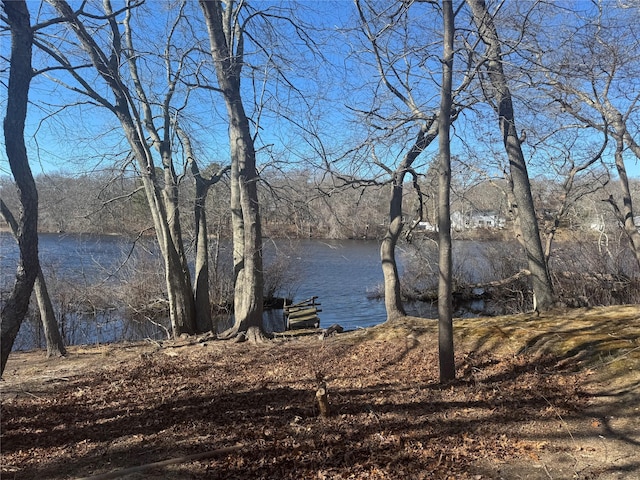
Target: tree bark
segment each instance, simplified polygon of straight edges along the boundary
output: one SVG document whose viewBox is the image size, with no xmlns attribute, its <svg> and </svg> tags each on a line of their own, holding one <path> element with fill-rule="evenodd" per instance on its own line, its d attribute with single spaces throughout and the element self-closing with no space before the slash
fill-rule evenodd
<svg viewBox="0 0 640 480">
<path fill-rule="evenodd" d="M 192 334 L 196 332 L 195 317 L 195 303 L 191 285 L 191 280 L 182 244 L 177 205 L 177 192 L 173 177 L 166 179 L 164 193 L 157 178 L 152 153 L 144 135 L 145 127 L 151 136 L 162 158 L 165 176 L 172 173 L 169 142 L 160 140 L 153 123 L 154 119 L 138 78 L 135 63 L 137 56 L 132 53 L 128 58 L 130 71 L 145 117 L 141 118 L 132 98 L 132 93 L 125 84 L 119 70 L 123 61 L 122 43 L 123 39 L 109 0 L 104 0 L 104 7 L 109 19 L 109 27 L 111 34 L 111 50 L 108 54 L 101 50 L 95 40 L 65 0 L 49 0 L 75 34 L 93 66 L 115 98 L 114 103 L 109 103 L 75 72 L 69 72 L 87 89 L 85 93 L 114 113 L 118 119 L 137 163 L 154 224 L 159 247 L 163 257 L 171 324 L 173 335 L 177 336 L 183 333 Z M 165 111 L 165 131 L 169 128 Z M 125 33 L 131 34 L 126 24 Z M 170 133 L 165 132 L 165 141 Z M 124 38 L 130 44 L 130 38 Z"/>
<path fill-rule="evenodd" d="M 440 382 L 447 382 L 455 379 L 455 367 L 453 336 L 452 267 L 452 248 L 450 206 L 451 165 L 450 136 L 450 130 L 452 103 L 452 82 L 454 51 L 453 46 L 455 28 L 452 0 L 442 0 L 444 26 L 443 33 L 444 40 L 443 49 L 441 97 L 438 134 L 439 142 L 438 223 L 439 275 L 438 297 L 439 337 L 439 370 Z"/>
<path fill-rule="evenodd" d="M 194 288 L 196 307 L 196 324 L 199 332 L 203 332 L 213 330 L 213 326 L 211 314 L 211 305 L 209 291 L 209 273 L 208 234 L 205 205 L 209 186 L 203 182 L 198 172 L 198 175 L 193 174 L 196 179 L 196 197 L 194 203 L 194 211 L 196 235 L 195 277 Z"/>
<path fill-rule="evenodd" d="M 403 187 L 406 174 L 410 171 L 414 161 L 431 143 L 438 134 L 438 126 L 437 115 L 433 117 L 423 124 L 412 147 L 406 154 L 397 169 L 393 172 L 391 197 L 389 205 L 389 226 L 381 243 L 380 253 L 384 282 L 384 297 L 388 322 L 406 315 L 402 302 L 401 293 L 401 283 L 399 277 L 395 252 L 396 247 L 403 228 Z"/>
<path fill-rule="evenodd" d="M 32 52 L 33 36 L 28 9 L 24 0 L 2 2 L 11 33 L 11 53 L 7 97 L 7 109 L 3 124 L 6 153 L 17 188 L 22 209 L 19 216 L 17 237 L 20 254 L 14 286 L 1 312 L 0 327 L 0 377 L 4 371 L 10 353 L 22 322 L 28 310 L 30 299 L 39 268 L 37 223 L 38 215 L 38 195 L 34 179 L 29 164 L 24 138 L 24 130 L 27 112 L 29 87 L 32 77 Z"/>
<path fill-rule="evenodd" d="M 46 286 L 46 282 L 40 265 L 38 265 L 37 275 L 34 286 L 35 293 L 45 336 L 47 352 L 47 357 L 58 357 L 66 355 L 66 349 L 56 319 L 52 303 Z M 15 238 L 18 239 L 19 225 L 12 213 L 0 198 L 0 211 L 10 227 Z"/>
<path fill-rule="evenodd" d="M 623 205 L 621 210 L 611 196 L 609 201 L 613 208 L 617 218 L 629 238 L 637 264 L 640 266 L 640 232 L 634 221 L 633 205 L 629 182 L 623 157 L 624 144 L 623 137 L 618 136 L 615 154 L 615 161 L 616 167 L 619 177 L 620 186 L 623 198 Z"/>
<path fill-rule="evenodd" d="M 211 54 L 215 67 L 219 88 L 224 98 L 229 119 L 229 137 L 231 152 L 231 202 L 234 249 L 234 325 L 227 331 L 220 334 L 221 338 L 235 338 L 243 340 L 261 341 L 265 336 L 263 329 L 263 284 L 262 236 L 257 188 L 256 156 L 248 119 L 245 112 L 240 91 L 240 81 L 243 62 L 243 28 L 234 22 L 236 12 L 233 3 L 225 4 L 216 0 L 200 0 L 209 36 Z"/>
<path fill-rule="evenodd" d="M 384 283 L 384 299 L 387 317 L 387 321 L 391 321 L 406 316 L 401 297 L 401 285 L 398 270 L 395 252 L 398 240 L 401 234 L 403 227 L 402 214 L 403 192 L 403 183 L 405 174 L 403 170 L 394 172 L 391 197 L 389 207 L 389 225 L 380 246 L 380 254 Z"/>
<path fill-rule="evenodd" d="M 543 310 L 553 307 L 554 299 L 552 284 L 545 258 L 526 165 L 516 127 L 511 93 L 508 86 L 502 63 L 501 42 L 484 0 L 465 0 L 471 9 L 479 35 L 486 47 L 485 56 L 486 60 L 485 67 L 493 89 L 492 94 L 495 100 L 495 109 L 497 113 L 509 164 L 514 196 L 516 203 L 511 205 L 520 228 L 521 242 L 526 252 L 534 294 L 534 309 Z"/>
<path fill-rule="evenodd" d="M 389 204 L 389 224 L 380 246 L 380 254 L 384 283 L 384 299 L 388 322 L 406 316 L 401 296 L 401 286 L 395 253 L 397 244 L 404 227 L 403 213 L 404 180 L 407 173 L 411 172 L 415 176 L 412 167 L 414 161 L 428 146 L 436 138 L 438 131 L 437 114 L 428 116 L 421 113 L 418 106 L 412 100 L 401 93 L 392 83 L 387 74 L 386 68 L 389 64 L 381 59 L 384 55 L 378 44 L 378 35 L 372 30 L 360 0 L 356 0 L 355 4 L 359 14 L 363 31 L 371 45 L 377 68 L 383 84 L 393 95 L 410 109 L 414 118 L 424 119 L 413 144 L 394 171 L 390 168 L 376 160 L 377 164 L 391 175 L 391 194 Z M 395 72 L 389 76 L 394 77 Z"/>
<path fill-rule="evenodd" d="M 202 176 L 192 148 L 190 138 L 180 127 L 176 125 L 176 130 L 181 139 L 196 186 L 194 206 L 195 234 L 196 238 L 195 261 L 195 275 L 194 290 L 196 309 L 196 321 L 197 331 L 201 333 L 213 330 L 213 325 L 211 313 L 209 274 L 209 253 L 208 232 L 206 214 L 206 201 L 208 193 L 210 187 L 217 183 L 230 168 L 230 166 L 222 168 L 208 179 Z"/>
</svg>

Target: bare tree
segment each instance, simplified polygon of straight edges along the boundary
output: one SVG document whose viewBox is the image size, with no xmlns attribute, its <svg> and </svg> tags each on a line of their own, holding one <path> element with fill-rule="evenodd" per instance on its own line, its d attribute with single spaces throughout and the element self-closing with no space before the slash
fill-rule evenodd
<svg viewBox="0 0 640 480">
<path fill-rule="evenodd" d="M 425 112 L 414 97 L 414 93 L 407 83 L 403 73 L 393 66 L 394 51 L 382 44 L 385 32 L 390 30 L 390 25 L 401 22 L 408 14 L 408 7 L 404 5 L 387 6 L 385 12 L 379 12 L 369 3 L 365 3 L 360 0 L 354 0 L 359 14 L 362 31 L 368 40 L 378 73 L 384 86 L 396 100 L 408 110 L 408 116 L 417 126 L 414 141 L 395 168 L 391 168 L 375 156 L 375 145 L 372 152 L 375 164 L 390 176 L 391 195 L 389 202 L 389 211 L 388 226 L 380 247 L 380 253 L 384 282 L 384 296 L 388 322 L 406 315 L 401 299 L 401 288 L 395 251 L 404 227 L 403 201 L 406 175 L 410 174 L 417 181 L 417 173 L 412 166 L 418 157 L 432 142 L 438 134 L 438 113 Z M 368 112 L 362 112 L 364 118 L 371 122 L 376 123 L 383 120 L 375 108 Z M 388 17 L 392 23 L 382 22 L 382 17 Z M 422 209 L 419 210 L 417 221 L 421 221 Z M 376 24 L 379 19 L 382 24 L 377 31 Z M 389 121 L 399 121 L 393 116 Z M 368 19 L 371 14 L 374 19 Z"/>
<path fill-rule="evenodd" d="M 470 7 L 478 33 L 486 47 L 482 63 L 487 74 L 491 87 L 485 89 L 488 95 L 493 101 L 493 107 L 497 115 L 504 145 L 509 162 L 509 174 L 514 200 L 510 207 L 514 212 L 521 235 L 520 239 L 525 249 L 532 280 L 534 295 L 534 308 L 538 310 L 548 309 L 555 303 L 552 284 L 544 254 L 534 205 L 526 162 L 522 151 L 521 138 L 517 132 L 513 102 L 503 64 L 502 44 L 491 15 L 484 0 L 466 0 L 466 4 Z"/>
<path fill-rule="evenodd" d="M 629 82 L 640 74 L 640 41 L 637 30 L 639 17 L 637 9 L 622 9 L 617 5 L 594 1 L 587 16 L 577 11 L 567 23 L 567 27 L 557 35 L 557 43 L 552 50 L 540 40 L 534 50 L 537 54 L 532 63 L 545 74 L 541 82 L 542 90 L 567 114 L 571 116 L 583 126 L 602 133 L 613 139 L 614 170 L 618 174 L 622 206 L 612 196 L 607 199 L 632 245 L 636 260 L 640 266 L 640 233 L 634 219 L 633 201 L 625 161 L 632 154 L 637 162 L 640 157 L 640 145 L 637 138 L 638 104 L 640 96 L 636 88 L 631 88 Z M 563 11 L 558 14 L 567 15 Z"/>
<path fill-rule="evenodd" d="M 38 216 L 38 195 L 34 179 L 30 167 L 24 139 L 24 130 L 27 112 L 29 88 L 32 78 L 32 56 L 33 32 L 30 22 L 30 17 L 25 0 L 4 1 L 3 5 L 6 21 L 11 31 L 11 52 L 9 78 L 7 93 L 7 107 L 3 125 L 6 153 L 19 195 L 21 210 L 17 224 L 17 238 L 20 254 L 15 283 L 8 299 L 2 308 L 0 323 L 0 377 L 4 371 L 10 353 L 24 317 L 27 312 L 32 291 L 39 271 L 37 222 Z"/>
<path fill-rule="evenodd" d="M 212 326 L 209 276 L 209 248 L 206 212 L 206 201 L 210 187 L 216 184 L 229 170 L 230 166 L 221 168 L 207 179 L 201 172 L 188 135 L 177 125 L 176 130 L 181 140 L 195 183 L 194 215 L 196 244 L 195 249 L 195 275 L 194 288 L 196 311 L 196 323 L 199 331 L 204 332 L 212 330 Z"/>
<path fill-rule="evenodd" d="M 144 87 L 138 66 L 140 58 L 133 43 L 131 16 L 136 4 L 131 2 L 121 11 L 114 11 L 109 0 L 105 0 L 103 13 L 86 13 L 84 3 L 77 12 L 64 0 L 49 0 L 53 5 L 75 36 L 86 56 L 83 60 L 91 65 L 113 97 L 113 102 L 99 92 L 81 73 L 81 69 L 73 65 L 70 59 L 52 43 L 38 42 L 38 46 L 52 57 L 79 84 L 70 88 L 87 96 L 94 103 L 106 108 L 116 116 L 121 125 L 139 169 L 140 175 L 148 201 L 165 267 L 165 276 L 173 334 L 194 333 L 196 329 L 194 296 L 192 291 L 190 274 L 182 241 L 178 203 L 178 188 L 179 176 L 174 168 L 171 129 L 171 120 L 176 112 L 170 106 L 183 70 L 179 59 L 176 71 L 170 58 L 166 58 L 168 84 L 163 98 L 157 103 L 151 101 Z M 100 36 L 94 36 L 84 23 L 82 19 L 103 20 L 110 39 L 103 49 L 99 44 Z M 162 178 L 158 177 L 153 154 L 144 132 L 151 138 L 152 147 L 157 150 L 162 166 Z M 127 86 L 127 82 L 120 69 L 127 64 L 132 86 Z M 120 32 L 120 25 L 117 18 L 124 13 L 124 32 Z M 170 53 L 171 33 L 167 37 L 166 55 Z M 152 107 L 160 103 L 160 115 L 156 115 Z M 161 127 L 155 126 L 158 116 Z M 179 13 L 176 23 L 182 18 Z"/>
<path fill-rule="evenodd" d="M 441 382 L 455 380 L 455 368 L 452 319 L 453 315 L 452 296 L 453 289 L 452 274 L 452 247 L 450 202 L 451 174 L 450 121 L 452 109 L 452 87 L 454 52 L 454 41 L 455 27 L 452 0 L 443 0 L 442 4 L 443 16 L 443 47 L 442 76 L 438 139 L 439 137 L 438 200 L 438 241 L 439 263 L 438 310 L 439 322 L 439 369 Z"/>
<path fill-rule="evenodd" d="M 211 54 L 214 64 L 219 88 L 225 102 L 229 119 L 229 142 L 231 150 L 231 202 L 233 233 L 234 265 L 234 325 L 227 331 L 221 334 L 222 338 L 248 339 L 260 342 L 265 336 L 262 325 L 263 303 L 263 275 L 262 236 L 257 187 L 256 153 L 247 115 L 244 108 L 240 86 L 242 70 L 244 63 L 244 25 L 240 23 L 240 14 L 245 3 L 200 0 L 200 5 L 204 15 L 209 37 Z"/>
<path fill-rule="evenodd" d="M 593 166 L 601 160 L 608 143 L 608 138 L 605 134 L 604 141 L 597 151 L 581 161 L 576 161 L 575 157 L 580 154 L 572 152 L 573 143 L 564 151 L 563 167 L 559 173 L 563 178 L 558 195 L 554 199 L 557 206 L 551 215 L 550 226 L 546 229 L 545 256 L 547 263 L 549 262 L 553 242 L 561 223 L 567 214 L 568 210 L 578 202 L 580 198 L 603 189 L 609 181 L 609 176 L 606 170 L 598 172 Z"/>
</svg>

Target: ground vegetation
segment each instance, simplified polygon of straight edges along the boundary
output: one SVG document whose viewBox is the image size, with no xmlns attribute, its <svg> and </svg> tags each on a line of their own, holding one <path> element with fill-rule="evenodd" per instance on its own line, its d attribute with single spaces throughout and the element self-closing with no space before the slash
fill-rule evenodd
<svg viewBox="0 0 640 480">
<path fill-rule="evenodd" d="M 480 479 L 503 478 L 575 478 L 607 480 L 637 478 L 640 468 L 637 458 L 639 417 L 640 311 L 636 305 L 623 307 L 562 310 L 539 314 L 462 320 L 455 319 L 457 380 L 443 384 L 438 381 L 436 325 L 434 321 L 408 317 L 401 321 L 323 339 L 313 336 L 282 338 L 255 348 L 197 337 L 164 342 L 71 347 L 67 359 L 46 360 L 39 351 L 12 354 L 2 384 L 2 475 L 17 479 L 38 478 L 249 478 L 433 478 Z M 316 399 L 319 382 L 326 386 L 331 415 L 320 417 Z"/>
</svg>

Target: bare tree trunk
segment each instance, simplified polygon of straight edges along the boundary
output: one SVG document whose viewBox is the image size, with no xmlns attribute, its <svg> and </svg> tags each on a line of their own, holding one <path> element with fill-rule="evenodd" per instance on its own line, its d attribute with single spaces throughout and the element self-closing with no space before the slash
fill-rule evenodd
<svg viewBox="0 0 640 480">
<path fill-rule="evenodd" d="M 58 326 L 50 297 L 46 286 L 46 282 L 39 264 L 34 288 L 46 341 L 47 357 L 57 357 L 66 355 L 66 349 L 61 335 Z M 18 239 L 19 226 L 13 215 L 4 202 L 0 198 L 0 211 L 8 225 L 9 225 L 16 240 Z"/>
<path fill-rule="evenodd" d="M 624 142 L 622 137 L 618 136 L 616 145 L 615 158 L 616 168 L 618 172 L 620 185 L 623 198 L 623 206 L 621 211 L 614 199 L 611 196 L 608 201 L 612 206 L 618 220 L 621 224 L 631 243 L 636 261 L 640 267 L 640 233 L 634 221 L 633 207 L 631 193 L 626 169 L 623 158 Z"/>
<path fill-rule="evenodd" d="M 181 139 L 196 185 L 194 208 L 195 231 L 196 235 L 195 270 L 195 277 L 194 290 L 196 310 L 196 321 L 197 331 L 201 333 L 213 330 L 211 311 L 209 276 L 209 253 L 208 232 L 206 216 L 206 201 L 208 193 L 210 187 L 217 183 L 230 168 L 229 166 L 222 168 L 209 179 L 204 178 L 201 173 L 192 148 L 190 138 L 180 127 L 176 125 L 176 130 Z"/>
<path fill-rule="evenodd" d="M 406 174 L 411 171 L 412 163 L 436 137 L 438 133 L 438 125 L 437 116 L 434 116 L 422 126 L 412 147 L 407 153 L 398 167 L 393 173 L 391 199 L 389 205 L 389 226 L 381 243 L 380 252 L 384 282 L 385 304 L 388 322 L 406 315 L 401 298 L 401 285 L 399 277 L 395 252 L 396 246 L 403 229 L 403 187 Z"/>
<path fill-rule="evenodd" d="M 376 11 L 373 3 L 360 0 L 354 0 L 360 18 L 362 31 L 368 39 L 382 85 L 400 102 L 405 105 L 410 113 L 407 118 L 411 123 L 420 122 L 419 130 L 414 142 L 394 170 L 376 159 L 375 163 L 391 176 L 391 197 L 389 203 L 389 224 L 380 248 L 380 253 L 384 282 L 384 295 L 387 321 L 393 321 L 406 315 L 402 302 L 400 281 L 395 253 L 397 243 L 404 228 L 403 215 L 403 200 L 405 176 L 409 173 L 414 176 L 414 185 L 421 200 L 421 195 L 417 187 L 416 176 L 412 166 L 417 157 L 428 147 L 438 134 L 438 113 L 425 114 L 422 110 L 422 106 L 414 102 L 412 89 L 400 76 L 393 66 L 392 53 L 382 47 L 380 43 L 383 32 L 393 26 L 367 20 L 371 14 L 379 20 L 387 15 Z M 419 214 L 419 221 L 422 215 L 422 203 Z M 409 8 L 408 2 L 405 8 Z"/>
<path fill-rule="evenodd" d="M 39 267 L 34 289 L 45 336 L 47 352 L 47 357 L 59 357 L 67 355 L 66 348 L 56 320 L 55 315 L 42 270 Z"/>
<path fill-rule="evenodd" d="M 205 205 L 207 195 L 208 187 L 202 180 L 198 172 L 198 176 L 194 173 L 196 180 L 196 190 L 194 206 L 196 244 L 194 289 L 196 308 L 196 323 L 198 332 L 204 332 L 213 330 L 213 326 L 211 314 L 211 307 L 209 291 L 209 265 L 208 242 L 208 234 Z"/>
<path fill-rule="evenodd" d="M 454 34 L 455 30 L 452 0 L 443 0 L 442 4 L 444 25 L 443 34 L 444 39 L 443 52 L 441 98 L 439 122 L 439 151 L 438 214 L 439 279 L 438 296 L 439 336 L 439 362 L 440 382 L 455 380 L 455 366 L 453 336 L 452 273 L 452 247 L 450 205 L 451 166 L 450 137 L 450 130 L 452 103 L 452 80 L 454 52 L 453 48 Z"/>
<path fill-rule="evenodd" d="M 504 145 L 509 161 L 514 198 L 517 203 L 511 206 L 519 222 L 522 236 L 522 243 L 525 248 L 533 285 L 535 308 L 542 311 L 549 308 L 555 303 L 552 285 L 544 255 L 537 218 L 535 212 L 527 168 L 516 127 L 511 93 L 508 87 L 502 64 L 501 42 L 484 0 L 466 0 L 471 9 L 479 34 L 486 47 L 486 67 L 490 81 L 493 87 L 492 94 L 494 98 Z"/>
<path fill-rule="evenodd" d="M 139 137 L 137 128 L 126 107 L 118 112 L 118 117 L 134 154 L 140 166 L 142 173 L 141 177 L 151 212 L 158 242 L 163 257 L 165 278 L 169 303 L 169 309 L 173 335 L 178 336 L 184 333 L 191 334 L 196 332 L 195 317 L 195 304 L 189 276 L 185 276 L 185 262 L 183 256 L 176 249 L 170 224 L 169 214 L 163 197 L 157 184 L 151 153 Z"/>
<path fill-rule="evenodd" d="M 386 233 L 381 243 L 380 253 L 384 283 L 384 298 L 387 317 L 387 321 L 391 321 L 406 316 L 401 297 L 401 286 L 396 259 L 395 251 L 397 243 L 403 228 L 402 213 L 404 171 L 395 172 L 392 187 L 392 191 L 389 209 L 389 225 Z"/>
<path fill-rule="evenodd" d="M 17 188 L 22 209 L 19 217 L 17 237 L 20 254 L 15 283 L 8 299 L 2 308 L 0 322 L 0 377 L 4 371 L 10 353 L 22 322 L 28 310 L 30 299 L 39 268 L 37 223 L 38 217 L 38 194 L 29 163 L 24 138 L 24 129 L 27 111 L 29 88 L 32 76 L 32 52 L 33 36 L 28 9 L 24 0 L 2 2 L 11 32 L 11 52 L 9 76 L 7 92 L 7 109 L 3 124 L 6 153 Z"/>
<path fill-rule="evenodd" d="M 139 110 L 134 102 L 132 93 L 125 84 L 119 70 L 123 62 L 123 36 L 109 0 L 104 0 L 103 5 L 107 14 L 111 36 L 111 50 L 107 53 L 101 50 L 95 40 L 80 19 L 65 0 L 50 0 L 51 3 L 69 25 L 96 70 L 114 96 L 114 101 L 110 103 L 93 89 L 89 83 L 74 70 L 66 69 L 85 89 L 85 93 L 97 103 L 106 107 L 115 114 L 119 121 L 139 167 L 141 178 L 153 220 L 159 246 L 163 257 L 171 323 L 174 336 L 195 333 L 195 305 L 190 276 L 182 244 L 177 205 L 177 192 L 171 165 L 171 152 L 169 142 L 169 121 L 164 111 L 164 139 L 160 138 L 154 124 L 154 117 L 139 79 L 135 62 L 138 57 L 134 52 L 131 43 L 131 31 L 126 16 L 124 39 L 130 52 L 126 59 L 129 64 L 129 72 L 145 118 L 141 118 Z M 163 193 L 157 178 L 153 157 L 144 134 L 146 128 L 162 158 L 165 177 L 165 189 Z M 65 59 L 50 49 L 49 54 L 66 66 Z M 165 100 L 165 106 L 169 105 L 172 84 Z"/>
<path fill-rule="evenodd" d="M 255 151 L 248 120 L 244 108 L 240 91 L 240 76 L 243 63 L 243 53 L 242 26 L 234 22 L 236 13 L 233 3 L 227 3 L 224 7 L 221 1 L 200 0 L 209 35 L 211 53 L 215 66 L 218 83 L 226 104 L 229 120 L 229 137 L 231 152 L 231 202 L 234 250 L 234 324 L 228 331 L 221 334 L 221 338 L 249 339 L 253 341 L 259 341 L 265 338 L 262 319 L 264 286 L 262 252 L 262 237 L 257 190 L 257 176 Z"/>
</svg>

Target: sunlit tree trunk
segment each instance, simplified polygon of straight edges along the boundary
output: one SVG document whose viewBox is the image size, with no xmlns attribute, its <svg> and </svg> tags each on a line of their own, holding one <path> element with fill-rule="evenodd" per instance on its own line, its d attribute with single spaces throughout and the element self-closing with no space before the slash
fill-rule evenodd
<svg viewBox="0 0 640 480">
<path fill-rule="evenodd" d="M 517 218 L 521 236 L 521 242 L 526 252 L 533 287 L 535 306 L 536 310 L 544 310 L 553 306 L 554 298 L 552 284 L 545 258 L 528 175 L 527 168 L 516 127 L 511 93 L 508 86 L 502 63 L 501 43 L 492 18 L 484 0 L 466 0 L 471 9 L 478 32 L 486 47 L 485 57 L 486 61 L 485 66 L 492 87 L 491 91 L 510 167 L 510 175 L 513 187 L 513 193 L 516 204 L 510 206 Z"/>
<path fill-rule="evenodd" d="M 381 244 L 380 253 L 384 283 L 384 299 L 387 317 L 387 321 L 392 321 L 406 315 L 402 302 L 401 293 L 401 287 L 396 258 L 396 247 L 403 228 L 402 214 L 404 171 L 395 172 L 392 184 L 392 191 L 389 206 L 389 225 Z"/>
<path fill-rule="evenodd" d="M 27 110 L 29 88 L 32 77 L 32 53 L 33 37 L 27 5 L 24 0 L 3 2 L 4 12 L 11 31 L 11 52 L 5 116 L 3 126 L 6 153 L 19 195 L 21 210 L 18 222 L 17 239 L 20 253 L 15 282 L 9 297 L 2 307 L 0 322 L 0 377 L 4 371 L 10 353 L 22 322 L 28 310 L 29 302 L 39 269 L 37 220 L 38 216 L 38 194 L 29 163 L 24 138 L 24 132 Z"/>
<path fill-rule="evenodd" d="M 406 174 L 410 172 L 414 161 L 431 143 L 436 137 L 438 133 L 438 123 L 436 115 L 422 126 L 413 145 L 397 168 L 392 174 L 392 187 L 389 205 L 389 225 L 381 243 L 380 252 L 384 283 L 385 305 L 388 322 L 406 315 L 402 302 L 401 293 L 401 284 L 399 276 L 395 251 L 399 239 L 403 229 L 403 207 L 404 185 Z"/>
<path fill-rule="evenodd" d="M 93 66 L 116 99 L 111 103 L 103 97 L 75 70 L 66 69 L 85 89 L 84 93 L 92 98 L 95 103 L 105 106 L 118 118 L 133 155 L 137 162 L 163 259 L 171 325 L 174 337 L 183 333 L 192 334 L 196 332 L 195 315 L 195 305 L 190 276 L 182 245 L 177 198 L 177 189 L 171 159 L 168 107 L 175 83 L 169 85 L 163 113 L 163 139 L 159 135 L 155 125 L 150 103 L 147 99 L 138 75 L 136 63 L 138 56 L 134 54 L 128 14 L 125 18 L 125 35 L 122 34 L 109 0 L 103 2 L 111 38 L 110 51 L 106 53 L 100 49 L 95 39 L 82 23 L 80 15 L 76 15 L 65 0 L 49 0 L 75 34 Z M 157 177 L 153 157 L 145 135 L 145 128 L 162 159 L 165 182 L 164 191 Z M 133 94 L 126 85 L 119 70 L 125 59 L 128 63 L 129 70 L 142 114 L 134 104 Z M 46 51 L 66 67 L 68 62 L 55 51 L 50 49 Z M 123 40 L 130 51 L 126 57 L 123 51 Z"/>
<path fill-rule="evenodd" d="M 452 277 L 452 247 L 450 205 L 451 167 L 450 134 L 450 122 L 452 106 L 452 81 L 454 52 L 453 45 L 455 31 L 453 9 L 451 0 L 442 0 L 444 26 L 443 33 L 444 40 L 443 51 L 441 97 L 438 138 L 439 136 L 438 225 L 439 272 L 438 295 L 439 339 L 439 364 L 440 382 L 455 380 L 455 368 L 453 334 Z"/>
<path fill-rule="evenodd" d="M 248 119 L 245 112 L 240 91 L 240 82 L 243 63 L 243 30 L 236 17 L 236 8 L 242 8 L 241 4 L 235 7 L 233 2 L 209 1 L 201 0 L 200 4 L 205 18 L 209 36 L 211 54 L 215 67 L 219 88 L 225 100 L 229 121 L 229 137 L 231 153 L 231 202 L 234 249 L 234 324 L 228 331 L 221 334 L 222 338 L 250 339 L 257 342 L 264 338 L 263 323 L 263 282 L 262 237 L 257 190 L 256 156 Z"/>
</svg>

